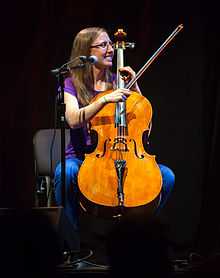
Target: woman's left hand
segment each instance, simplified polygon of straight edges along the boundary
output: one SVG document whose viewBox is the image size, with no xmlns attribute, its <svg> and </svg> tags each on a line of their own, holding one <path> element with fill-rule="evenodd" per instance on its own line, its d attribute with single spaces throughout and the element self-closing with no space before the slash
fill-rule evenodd
<svg viewBox="0 0 220 278">
<path fill-rule="evenodd" d="M 136 74 L 134 70 L 129 66 L 124 66 L 126 67 L 121 67 L 119 70 L 121 77 L 125 82 L 126 83 L 127 83 L 136 76 Z M 137 92 L 140 94 L 141 94 L 141 91 L 136 81 L 133 86 L 129 89 Z"/>
<path fill-rule="evenodd" d="M 129 66 L 125 66 L 127 67 L 121 67 L 119 70 L 121 77 L 125 82 L 128 82 L 136 76 L 136 74 L 134 70 Z"/>
</svg>

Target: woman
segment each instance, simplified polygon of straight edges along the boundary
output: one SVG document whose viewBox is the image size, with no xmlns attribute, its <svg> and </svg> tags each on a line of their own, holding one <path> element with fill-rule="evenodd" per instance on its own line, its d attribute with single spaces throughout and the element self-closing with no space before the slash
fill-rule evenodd
<svg viewBox="0 0 220 278">
<path fill-rule="evenodd" d="M 97 27 L 91 27 L 81 30 L 75 37 L 72 48 L 70 60 L 73 60 L 80 56 L 88 56 L 93 55 L 97 57 L 97 62 L 93 65 L 86 63 L 85 67 L 78 69 L 71 70 L 71 76 L 65 79 L 64 86 L 64 99 L 66 106 L 66 120 L 70 128 L 71 141 L 66 150 L 66 178 L 65 213 L 75 229 L 78 229 L 77 200 L 77 177 L 79 169 L 83 161 L 85 153 L 91 145 L 91 139 L 89 135 L 87 125 L 91 118 L 108 103 L 116 103 L 125 100 L 132 93 L 126 89 L 114 89 L 116 84 L 116 75 L 111 72 L 112 63 L 114 52 L 113 46 L 108 34 L 105 29 Z M 163 187 L 159 209 L 163 206 L 174 185 L 174 174 L 170 169 L 163 165 L 159 165 L 161 171 L 163 182 Z M 61 164 L 58 164 L 55 171 L 55 198 L 58 205 L 62 205 Z M 123 73 L 125 83 L 135 76 L 135 72 L 129 67 L 124 67 L 119 70 Z M 113 91 L 91 103 L 90 102 L 93 97 L 100 92 L 105 91 L 113 88 Z M 136 82 L 130 90 L 141 93 L 137 83 Z"/>
</svg>

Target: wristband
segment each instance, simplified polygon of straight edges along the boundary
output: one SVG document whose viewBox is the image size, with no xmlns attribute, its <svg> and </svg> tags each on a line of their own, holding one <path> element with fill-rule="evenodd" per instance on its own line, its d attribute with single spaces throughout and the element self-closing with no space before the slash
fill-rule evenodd
<svg viewBox="0 0 220 278">
<path fill-rule="evenodd" d="M 103 96 L 104 102 L 106 104 L 108 102 L 106 96 Z"/>
</svg>

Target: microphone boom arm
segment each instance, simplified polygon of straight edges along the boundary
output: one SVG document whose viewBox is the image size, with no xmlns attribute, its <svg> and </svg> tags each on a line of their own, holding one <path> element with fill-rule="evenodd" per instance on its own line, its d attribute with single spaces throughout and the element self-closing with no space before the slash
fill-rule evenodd
<svg viewBox="0 0 220 278">
<path fill-rule="evenodd" d="M 63 74 L 63 75 L 69 72 L 70 70 L 75 69 L 81 68 L 85 66 L 86 63 L 94 64 L 97 63 L 98 60 L 96 56 L 92 55 L 93 56 L 78 56 L 64 64 L 61 67 L 51 70 L 51 73 L 56 75 L 59 74 Z M 69 67 L 68 66 L 76 61 L 76 60 L 80 60 L 82 62 L 78 64 L 73 66 Z"/>
</svg>

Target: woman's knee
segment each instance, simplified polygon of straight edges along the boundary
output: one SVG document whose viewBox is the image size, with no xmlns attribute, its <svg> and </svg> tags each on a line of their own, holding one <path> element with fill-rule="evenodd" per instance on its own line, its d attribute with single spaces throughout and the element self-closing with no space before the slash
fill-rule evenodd
<svg viewBox="0 0 220 278">
<path fill-rule="evenodd" d="M 75 177 L 77 176 L 81 163 L 79 163 L 79 161 L 75 159 L 67 159 L 66 162 L 66 175 L 69 176 L 76 178 Z"/>
<path fill-rule="evenodd" d="M 175 175 L 173 171 L 168 167 L 164 165 L 160 164 L 159 165 L 159 166 L 161 173 L 163 181 L 163 186 L 167 188 L 168 190 L 168 187 L 170 192 L 173 188 L 175 183 Z"/>
<path fill-rule="evenodd" d="M 66 175 L 73 175 L 71 176 L 77 175 L 77 174 L 79 170 L 79 168 L 81 164 L 80 162 L 76 161 L 73 159 L 67 159 L 65 162 L 65 171 Z M 56 167 L 55 170 L 55 177 L 57 177 L 61 176 L 62 167 L 61 166 L 61 162 L 59 162 Z"/>
</svg>

